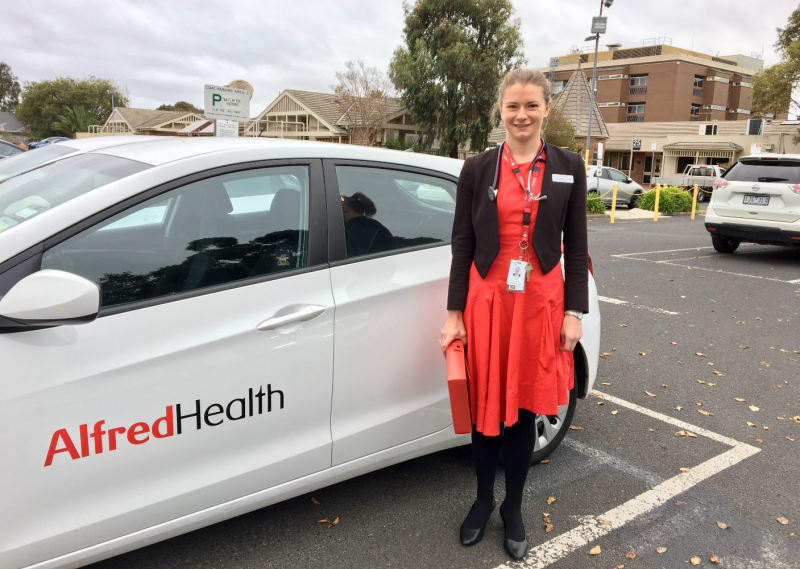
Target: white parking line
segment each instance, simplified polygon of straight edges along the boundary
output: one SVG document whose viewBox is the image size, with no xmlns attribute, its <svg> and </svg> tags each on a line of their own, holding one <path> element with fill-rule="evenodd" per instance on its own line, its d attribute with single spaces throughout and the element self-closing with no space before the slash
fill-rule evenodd
<svg viewBox="0 0 800 569">
<path fill-rule="evenodd" d="M 673 477 L 618 506 L 601 514 L 595 519 L 587 519 L 577 527 L 531 549 L 525 559 L 520 563 L 499 565 L 496 569 L 512 569 L 520 566 L 537 569 L 542 569 L 642 515 L 651 511 L 703 481 L 742 461 L 759 452 L 759 448 L 707 430 L 610 395 L 595 391 L 593 395 L 618 405 L 718 442 L 731 446 L 732 448 L 692 468 L 688 471 Z M 603 525 L 597 518 L 612 523 Z"/>
<path fill-rule="evenodd" d="M 604 302 L 618 305 L 629 306 L 633 308 L 641 309 L 663 314 L 677 315 L 681 313 L 669 311 L 661 308 L 656 308 L 650 307 L 643 305 L 634 304 L 630 302 L 624 300 L 607 297 L 598 295 L 598 299 L 600 302 Z"/>
</svg>

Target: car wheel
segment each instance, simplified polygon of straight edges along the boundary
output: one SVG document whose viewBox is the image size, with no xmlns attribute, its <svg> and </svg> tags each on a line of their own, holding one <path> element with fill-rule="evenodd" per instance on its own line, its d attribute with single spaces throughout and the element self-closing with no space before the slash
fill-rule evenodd
<svg viewBox="0 0 800 569">
<path fill-rule="evenodd" d="M 638 202 L 641 195 L 641 193 L 637 192 L 631 197 L 631 201 L 627 204 L 628 209 L 633 209 L 637 207 L 638 206 Z"/>
<path fill-rule="evenodd" d="M 698 203 L 702 203 L 708 201 L 709 199 L 709 195 L 705 192 L 703 188 L 698 188 L 698 192 L 697 201 Z"/>
<path fill-rule="evenodd" d="M 712 244 L 715 250 L 721 253 L 733 253 L 737 249 L 740 244 L 740 241 L 735 239 L 727 239 L 720 237 L 712 235 Z"/>
<path fill-rule="evenodd" d="M 535 435 L 534 449 L 531 464 L 536 464 L 547 457 L 557 448 L 567 432 L 571 424 L 577 403 L 577 389 L 578 383 L 576 378 L 575 385 L 569 394 L 569 404 L 559 407 L 559 413 L 553 416 L 537 415 L 535 421 Z"/>
</svg>

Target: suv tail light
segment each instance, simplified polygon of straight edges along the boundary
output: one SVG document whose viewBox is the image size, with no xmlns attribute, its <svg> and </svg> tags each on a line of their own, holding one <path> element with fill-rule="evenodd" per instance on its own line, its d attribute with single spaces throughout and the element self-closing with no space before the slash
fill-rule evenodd
<svg viewBox="0 0 800 569">
<path fill-rule="evenodd" d="M 713 183 L 713 189 L 721 189 L 726 187 L 730 184 L 728 182 L 722 178 L 717 178 Z"/>
<path fill-rule="evenodd" d="M 789 187 L 792 192 L 796 194 L 800 194 L 800 184 L 793 184 L 795 185 L 790 185 Z"/>
</svg>

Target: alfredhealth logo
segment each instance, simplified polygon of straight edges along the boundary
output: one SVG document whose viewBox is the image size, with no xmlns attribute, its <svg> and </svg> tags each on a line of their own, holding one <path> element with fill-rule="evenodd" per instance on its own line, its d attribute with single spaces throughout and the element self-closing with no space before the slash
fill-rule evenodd
<svg viewBox="0 0 800 569">
<path fill-rule="evenodd" d="M 214 403 L 204 407 L 200 399 L 196 399 L 193 406 L 186 408 L 179 404 L 166 406 L 164 414 L 151 422 L 137 422 L 127 427 L 123 426 L 108 427 L 104 419 L 96 421 L 90 430 L 89 424 L 82 424 L 78 426 L 76 439 L 66 428 L 57 429 L 52 435 L 44 466 L 51 466 L 55 457 L 65 452 L 73 460 L 113 451 L 123 446 L 144 444 L 155 439 L 167 438 L 182 434 L 185 426 L 194 426 L 196 430 L 201 430 L 204 424 L 209 427 L 218 427 L 226 421 L 236 421 L 262 415 L 266 406 L 266 412 L 271 413 L 275 402 L 275 410 L 284 409 L 284 393 L 279 390 L 273 390 L 269 383 L 265 393 L 260 385 L 257 392 L 250 387 L 246 397 L 234 398 L 226 404 Z"/>
</svg>

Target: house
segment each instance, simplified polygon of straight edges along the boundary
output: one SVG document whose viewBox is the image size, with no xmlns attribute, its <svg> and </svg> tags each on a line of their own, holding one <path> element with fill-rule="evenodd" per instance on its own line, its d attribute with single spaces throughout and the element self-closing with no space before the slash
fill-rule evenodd
<svg viewBox="0 0 800 569">
<path fill-rule="evenodd" d="M 78 138 L 90 136 L 130 135 L 135 134 L 147 135 L 186 136 L 190 134 L 185 130 L 190 127 L 200 127 L 201 123 L 207 125 L 208 120 L 194 112 L 180 111 L 167 111 L 121 107 L 116 107 L 104 124 L 91 126 L 88 133 L 78 133 Z"/>
<path fill-rule="evenodd" d="M 21 134 L 25 126 L 17 119 L 15 115 L 9 112 L 0 112 L 0 137 L 15 140 L 20 140 Z"/>
</svg>

